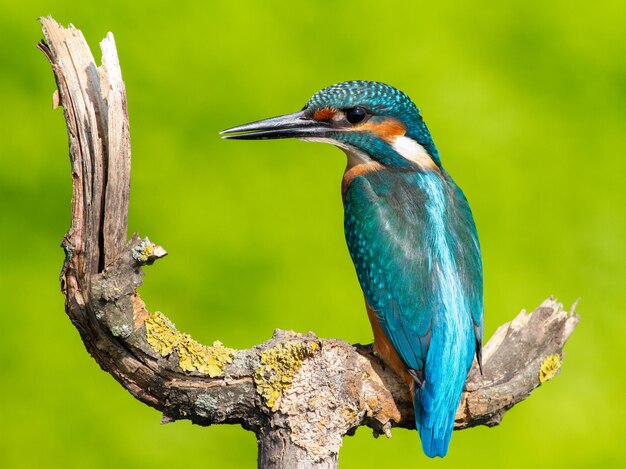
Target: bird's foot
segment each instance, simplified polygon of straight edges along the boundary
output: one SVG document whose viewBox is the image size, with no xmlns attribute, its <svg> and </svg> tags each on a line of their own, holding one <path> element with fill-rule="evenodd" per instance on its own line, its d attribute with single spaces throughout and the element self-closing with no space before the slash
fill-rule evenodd
<svg viewBox="0 0 626 469">
<path fill-rule="evenodd" d="M 357 344 L 353 344 L 353 346 L 358 353 L 370 359 L 371 360 L 375 360 L 381 367 L 384 371 L 386 368 L 386 364 L 379 355 L 374 348 L 372 344 L 365 345 L 358 343 Z"/>
<path fill-rule="evenodd" d="M 423 370 L 420 370 L 408 369 L 408 372 L 411 377 L 417 386 L 420 388 L 423 386 L 424 382 L 424 374 Z"/>
<path fill-rule="evenodd" d="M 354 344 L 353 345 L 353 346 L 357 352 L 363 355 L 374 355 L 374 353 L 373 348 L 371 344 L 365 345 L 358 343 Z"/>
</svg>

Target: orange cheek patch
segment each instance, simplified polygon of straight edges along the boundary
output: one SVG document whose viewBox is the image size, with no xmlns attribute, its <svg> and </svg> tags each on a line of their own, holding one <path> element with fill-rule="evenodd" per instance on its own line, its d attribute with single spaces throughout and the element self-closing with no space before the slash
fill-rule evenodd
<svg viewBox="0 0 626 469">
<path fill-rule="evenodd" d="M 399 121 L 395 119 L 384 119 L 386 120 L 374 122 L 370 121 L 354 128 L 354 130 L 367 131 L 374 133 L 384 141 L 388 143 L 393 143 L 397 137 L 403 136 L 406 132 L 406 127 Z"/>
<path fill-rule="evenodd" d="M 313 115 L 313 119 L 320 121 L 332 120 L 336 114 L 337 110 L 327 107 L 323 108 L 315 111 Z"/>
</svg>

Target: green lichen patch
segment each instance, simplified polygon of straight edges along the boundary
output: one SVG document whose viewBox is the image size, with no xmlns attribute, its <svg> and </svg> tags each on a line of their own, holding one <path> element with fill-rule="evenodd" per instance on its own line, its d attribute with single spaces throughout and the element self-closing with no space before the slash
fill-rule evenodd
<svg viewBox="0 0 626 469">
<path fill-rule="evenodd" d="M 539 375 L 539 379 L 541 384 L 553 378 L 558 372 L 560 368 L 561 364 L 561 358 L 559 354 L 553 354 L 546 357 L 542 362 L 540 366 Z"/>
<path fill-rule="evenodd" d="M 304 360 L 312 356 L 319 350 L 320 346 L 317 342 L 293 342 L 283 343 L 276 347 L 260 353 L 260 366 L 255 369 L 254 379 L 258 393 L 265 398 L 267 406 L 273 411 L 277 411 L 279 400 L 283 392 L 292 382 L 294 377 L 301 367 Z"/>
<path fill-rule="evenodd" d="M 225 366 L 233 361 L 234 350 L 224 347 L 219 341 L 215 341 L 212 346 L 205 346 L 192 339 L 189 335 L 178 331 L 172 322 L 158 311 L 153 313 L 145 320 L 147 340 L 150 346 L 162 356 L 166 356 L 175 351 L 178 355 L 180 368 L 184 371 L 193 371 L 209 375 L 211 377 L 216 377 L 223 373 Z"/>
</svg>

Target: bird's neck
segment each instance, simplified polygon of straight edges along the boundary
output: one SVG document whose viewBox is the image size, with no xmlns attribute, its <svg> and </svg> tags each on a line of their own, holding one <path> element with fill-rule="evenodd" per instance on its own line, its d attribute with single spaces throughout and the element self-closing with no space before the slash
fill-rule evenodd
<svg viewBox="0 0 626 469">
<path fill-rule="evenodd" d="M 347 163 L 342 180 L 342 196 L 344 200 L 347 192 L 354 179 L 358 177 L 365 176 L 371 173 L 388 171 L 393 173 L 393 169 L 388 168 L 370 157 L 365 153 L 349 148 L 342 148 L 347 156 Z M 433 161 L 426 153 L 419 152 L 412 161 L 415 165 L 415 171 L 426 173 L 429 172 L 434 172 L 445 177 L 446 173 L 437 165 Z M 423 147 L 419 147 L 422 151 Z"/>
<path fill-rule="evenodd" d="M 372 159 L 364 153 L 353 150 L 354 149 L 343 149 L 347 157 L 347 165 L 342 180 L 342 196 L 344 199 L 348 189 L 353 181 L 356 177 L 363 176 L 371 172 L 384 170 L 384 166 Z"/>
</svg>

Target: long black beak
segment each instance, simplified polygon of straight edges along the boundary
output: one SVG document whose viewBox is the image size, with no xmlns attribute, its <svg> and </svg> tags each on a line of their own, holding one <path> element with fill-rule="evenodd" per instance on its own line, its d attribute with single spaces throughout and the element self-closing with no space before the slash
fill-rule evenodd
<svg viewBox="0 0 626 469">
<path fill-rule="evenodd" d="M 241 125 L 224 130 L 219 134 L 222 134 L 224 139 L 254 140 L 273 139 L 322 137 L 326 135 L 330 128 L 328 123 L 318 121 L 305 117 L 303 110 L 295 113 L 279 116 Z M 224 135 L 226 134 L 235 134 L 233 135 Z"/>
</svg>

